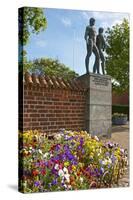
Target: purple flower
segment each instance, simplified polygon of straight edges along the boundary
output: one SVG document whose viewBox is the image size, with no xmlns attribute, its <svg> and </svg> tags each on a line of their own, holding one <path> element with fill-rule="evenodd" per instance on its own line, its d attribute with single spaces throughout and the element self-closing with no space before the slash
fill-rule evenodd
<svg viewBox="0 0 133 200">
<path fill-rule="evenodd" d="M 98 168 L 96 168 L 94 169 L 97 174 L 99 172 Z"/>
<path fill-rule="evenodd" d="M 53 180 L 52 183 L 52 185 L 56 185 L 57 184 L 57 180 Z"/>
<path fill-rule="evenodd" d="M 59 151 L 60 147 L 60 145 L 58 143 L 55 148 L 56 151 Z"/>
<path fill-rule="evenodd" d="M 90 174 L 91 176 L 95 176 L 95 172 L 93 171 L 91 171 Z"/>
<path fill-rule="evenodd" d="M 105 154 L 106 157 L 109 157 L 110 155 L 109 151 L 108 153 L 107 151 Z"/>
<path fill-rule="evenodd" d="M 72 136 L 67 139 L 69 140 L 73 140 L 75 138 Z"/>
<path fill-rule="evenodd" d="M 92 170 L 90 169 L 92 168 L 88 167 L 87 166 L 86 171 L 90 172 Z"/>
<path fill-rule="evenodd" d="M 54 161 L 59 160 L 60 160 L 60 156 L 58 155 L 54 157 Z"/>
<path fill-rule="evenodd" d="M 78 165 L 78 162 L 76 160 L 72 160 L 72 164 L 74 165 Z"/>
<path fill-rule="evenodd" d="M 82 149 L 82 146 L 80 144 L 77 149 L 80 150 Z"/>
<path fill-rule="evenodd" d="M 83 138 L 80 138 L 80 145 L 82 146 L 84 141 Z"/>
<path fill-rule="evenodd" d="M 108 164 L 108 168 L 111 168 L 111 164 Z"/>
<path fill-rule="evenodd" d="M 67 156 L 70 161 L 71 161 L 75 158 L 71 153 L 67 153 Z"/>
<path fill-rule="evenodd" d="M 43 163 L 46 165 L 44 166 L 48 166 L 48 161 L 47 161 Z"/>
<path fill-rule="evenodd" d="M 74 146 L 76 144 L 73 142 L 71 142 L 71 145 Z"/>
<path fill-rule="evenodd" d="M 113 155 L 115 154 L 112 154 L 111 157 L 112 162 L 115 163 L 116 159 L 117 158 Z"/>
<path fill-rule="evenodd" d="M 39 181 L 35 181 L 34 183 L 35 187 L 37 187 L 41 184 L 40 183 Z"/>
<path fill-rule="evenodd" d="M 66 160 L 66 156 L 67 155 L 64 154 L 60 155 L 60 160 L 64 160 L 62 161 Z"/>
<path fill-rule="evenodd" d="M 115 145 L 111 142 L 109 142 L 107 143 L 109 148 L 113 148 L 114 146 Z"/>
<path fill-rule="evenodd" d="M 102 162 L 103 162 L 100 158 L 99 162 L 102 166 Z"/>
<path fill-rule="evenodd" d="M 64 146 L 64 150 L 67 151 L 69 151 L 69 145 L 65 144 Z"/>
<path fill-rule="evenodd" d="M 58 171 L 54 168 L 52 170 L 52 174 L 58 175 Z"/>
<path fill-rule="evenodd" d="M 94 169 L 95 176 L 99 177 L 100 176 L 99 169 L 97 168 Z"/>
<path fill-rule="evenodd" d="M 37 161 L 35 164 L 36 167 L 39 167 L 40 165 L 39 161 L 38 163 Z"/>
<path fill-rule="evenodd" d="M 100 174 L 102 175 L 104 172 L 104 168 L 102 166 L 100 169 Z"/>
<path fill-rule="evenodd" d="M 83 155 L 85 152 L 85 150 L 83 148 L 82 151 Z"/>
</svg>

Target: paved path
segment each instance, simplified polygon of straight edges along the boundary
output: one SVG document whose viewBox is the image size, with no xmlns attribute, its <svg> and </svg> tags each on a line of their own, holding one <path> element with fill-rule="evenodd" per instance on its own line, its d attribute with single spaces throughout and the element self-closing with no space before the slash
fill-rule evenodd
<svg viewBox="0 0 133 200">
<path fill-rule="evenodd" d="M 129 126 L 128 124 L 126 125 L 116 126 L 112 126 L 112 134 L 111 138 L 107 139 L 105 139 L 103 138 L 104 141 L 109 141 L 116 142 L 120 144 L 122 148 L 129 150 Z"/>
</svg>

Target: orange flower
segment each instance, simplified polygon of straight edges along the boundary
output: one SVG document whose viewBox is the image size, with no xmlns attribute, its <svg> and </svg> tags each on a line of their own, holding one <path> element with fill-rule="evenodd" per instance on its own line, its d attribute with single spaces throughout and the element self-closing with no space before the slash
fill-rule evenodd
<svg viewBox="0 0 133 200">
<path fill-rule="evenodd" d="M 81 174 L 79 170 L 77 173 L 77 176 L 80 176 Z"/>
<path fill-rule="evenodd" d="M 35 169 L 35 170 L 32 171 L 33 175 L 33 176 L 37 176 L 39 173 L 39 171 Z"/>
</svg>

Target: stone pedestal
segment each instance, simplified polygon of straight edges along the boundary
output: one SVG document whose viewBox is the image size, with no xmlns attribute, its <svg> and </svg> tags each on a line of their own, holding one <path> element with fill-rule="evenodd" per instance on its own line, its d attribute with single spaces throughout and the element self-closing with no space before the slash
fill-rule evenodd
<svg viewBox="0 0 133 200">
<path fill-rule="evenodd" d="M 86 95 L 86 102 L 85 121 L 85 127 L 88 132 L 93 135 L 104 136 L 110 137 L 111 136 L 112 122 L 112 90 L 111 77 L 107 75 L 102 75 L 90 73 L 88 74 L 83 75 L 77 78 L 82 83 L 83 87 L 87 90 Z"/>
</svg>

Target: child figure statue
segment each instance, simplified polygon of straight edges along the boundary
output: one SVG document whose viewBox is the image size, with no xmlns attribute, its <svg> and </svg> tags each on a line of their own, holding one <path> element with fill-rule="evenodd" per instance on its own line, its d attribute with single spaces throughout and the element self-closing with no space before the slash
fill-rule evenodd
<svg viewBox="0 0 133 200">
<path fill-rule="evenodd" d="M 105 40 L 103 34 L 104 29 L 100 27 L 99 30 L 99 34 L 97 35 L 96 42 L 97 48 L 98 48 L 101 61 L 101 65 L 103 74 L 105 74 L 105 69 L 104 71 L 105 67 L 105 58 L 103 52 L 105 49 L 106 45 Z"/>
</svg>

